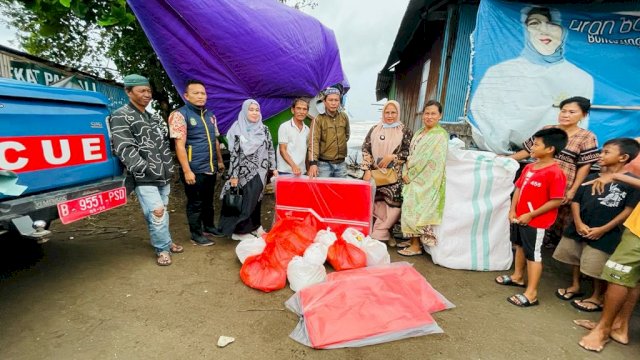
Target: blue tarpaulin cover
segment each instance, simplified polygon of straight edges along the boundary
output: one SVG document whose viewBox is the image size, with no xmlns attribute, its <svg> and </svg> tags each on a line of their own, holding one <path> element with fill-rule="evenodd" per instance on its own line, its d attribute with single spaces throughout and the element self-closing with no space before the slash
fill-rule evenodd
<svg viewBox="0 0 640 360">
<path fill-rule="evenodd" d="M 273 0 L 208 0 L 194 1 L 172 0 L 127 0 L 144 30 L 166 71 L 180 94 L 184 93 L 184 84 L 189 78 L 204 81 L 208 95 L 207 105 L 216 115 L 221 133 L 225 133 L 236 119 L 242 103 L 246 98 L 253 98 L 260 102 L 263 120 L 289 107 L 293 98 L 300 96 L 312 97 L 328 86 L 339 83 L 346 84 L 346 78 L 342 69 L 338 47 L 333 31 L 324 26 L 315 18 Z"/>
</svg>

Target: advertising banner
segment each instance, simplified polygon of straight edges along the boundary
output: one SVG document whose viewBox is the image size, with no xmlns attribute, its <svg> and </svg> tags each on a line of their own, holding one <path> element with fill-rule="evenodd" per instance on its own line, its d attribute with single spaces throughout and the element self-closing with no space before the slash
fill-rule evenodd
<svg viewBox="0 0 640 360">
<path fill-rule="evenodd" d="M 575 96 L 591 99 L 592 107 L 590 114 L 581 121 L 579 126 L 594 131 L 600 145 L 613 137 L 640 137 L 640 72 L 638 67 L 640 56 L 640 7 L 639 3 L 615 4 L 555 4 L 542 6 L 493 0 L 482 0 L 478 11 L 476 28 L 472 36 L 473 50 L 469 115 L 475 142 L 480 148 L 503 154 L 522 147 L 522 143 L 543 126 L 558 124 L 559 106 L 561 101 Z"/>
</svg>

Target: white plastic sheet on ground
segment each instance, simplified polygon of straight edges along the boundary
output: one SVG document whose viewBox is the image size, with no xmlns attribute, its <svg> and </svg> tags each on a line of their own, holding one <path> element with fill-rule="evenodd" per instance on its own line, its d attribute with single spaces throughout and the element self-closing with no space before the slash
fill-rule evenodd
<svg viewBox="0 0 640 360">
<path fill-rule="evenodd" d="M 461 140 L 453 139 L 449 144 L 446 167 L 446 197 L 442 224 L 435 229 L 439 244 L 425 249 L 430 253 L 434 263 L 448 268 L 484 271 L 506 270 L 510 268 L 512 260 L 508 215 L 510 206 L 510 195 L 513 190 L 513 182 L 518 166 L 516 161 L 487 152 L 463 150 Z"/>
<path fill-rule="evenodd" d="M 310 347 L 323 349 L 364 346 L 435 333 L 443 331 L 429 314 L 454 307 L 446 298 L 432 288 L 422 275 L 406 262 L 400 262 L 391 264 L 332 273 L 327 276 L 327 281 L 303 289 L 292 296 L 285 304 L 292 311 L 300 316 L 299 323 L 289 336 L 295 340 Z"/>
</svg>

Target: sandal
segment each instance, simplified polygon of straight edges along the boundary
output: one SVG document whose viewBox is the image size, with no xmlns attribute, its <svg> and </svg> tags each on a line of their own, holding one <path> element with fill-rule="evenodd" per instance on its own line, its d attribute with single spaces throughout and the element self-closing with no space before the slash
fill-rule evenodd
<svg viewBox="0 0 640 360">
<path fill-rule="evenodd" d="M 395 238 L 391 237 L 388 241 L 387 239 L 387 245 L 390 247 L 395 247 L 397 246 L 397 242 L 396 242 Z"/>
<path fill-rule="evenodd" d="M 589 300 L 575 300 L 570 303 L 574 308 L 575 308 L 581 311 L 588 312 L 598 312 L 603 310 L 603 304 L 597 303 L 593 301 Z"/>
<path fill-rule="evenodd" d="M 180 245 L 173 243 L 172 243 L 170 248 L 170 252 L 173 253 L 180 253 L 184 252 L 184 247 Z"/>
<path fill-rule="evenodd" d="M 537 299 L 532 301 L 531 301 L 523 294 L 517 294 L 507 298 L 508 302 L 516 306 L 521 307 L 529 307 L 539 305 L 539 301 Z"/>
<path fill-rule="evenodd" d="M 518 283 L 514 281 L 510 275 L 501 275 L 496 278 L 495 281 L 498 285 L 512 286 L 525 288 L 527 286 L 523 283 Z"/>
<path fill-rule="evenodd" d="M 405 248 L 411 246 L 411 242 L 410 240 L 406 240 L 408 241 L 404 241 L 399 243 L 398 242 L 396 246 L 398 247 Z"/>
<path fill-rule="evenodd" d="M 576 297 L 584 296 L 584 293 L 580 292 L 578 292 L 568 291 L 568 287 L 563 289 L 562 288 L 557 290 L 555 293 L 556 297 L 557 297 L 562 300 L 567 301 L 574 299 Z"/>
<path fill-rule="evenodd" d="M 157 255 L 157 265 L 162 266 L 167 266 L 171 265 L 172 262 L 171 259 L 169 252 L 164 251 L 158 254 Z"/>
<path fill-rule="evenodd" d="M 408 257 L 422 255 L 422 251 L 413 251 L 407 248 L 399 250 L 396 252 L 400 255 Z"/>
</svg>

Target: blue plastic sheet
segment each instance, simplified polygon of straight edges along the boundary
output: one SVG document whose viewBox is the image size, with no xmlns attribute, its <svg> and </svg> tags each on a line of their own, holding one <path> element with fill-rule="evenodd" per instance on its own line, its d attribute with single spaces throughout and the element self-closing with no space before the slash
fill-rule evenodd
<svg viewBox="0 0 640 360">
<path fill-rule="evenodd" d="M 207 105 L 216 115 L 221 132 L 225 133 L 236 119 L 242 103 L 246 98 L 253 98 L 260 102 L 263 120 L 289 107 L 293 98 L 300 96 L 312 97 L 328 86 L 339 83 L 348 87 L 341 65 L 338 46 L 333 32 L 314 18 L 274 0 L 210 0 L 194 1 L 172 0 L 127 0 L 144 30 L 166 71 L 180 94 L 184 93 L 184 84 L 189 78 L 204 81 L 208 95 Z"/>
</svg>

